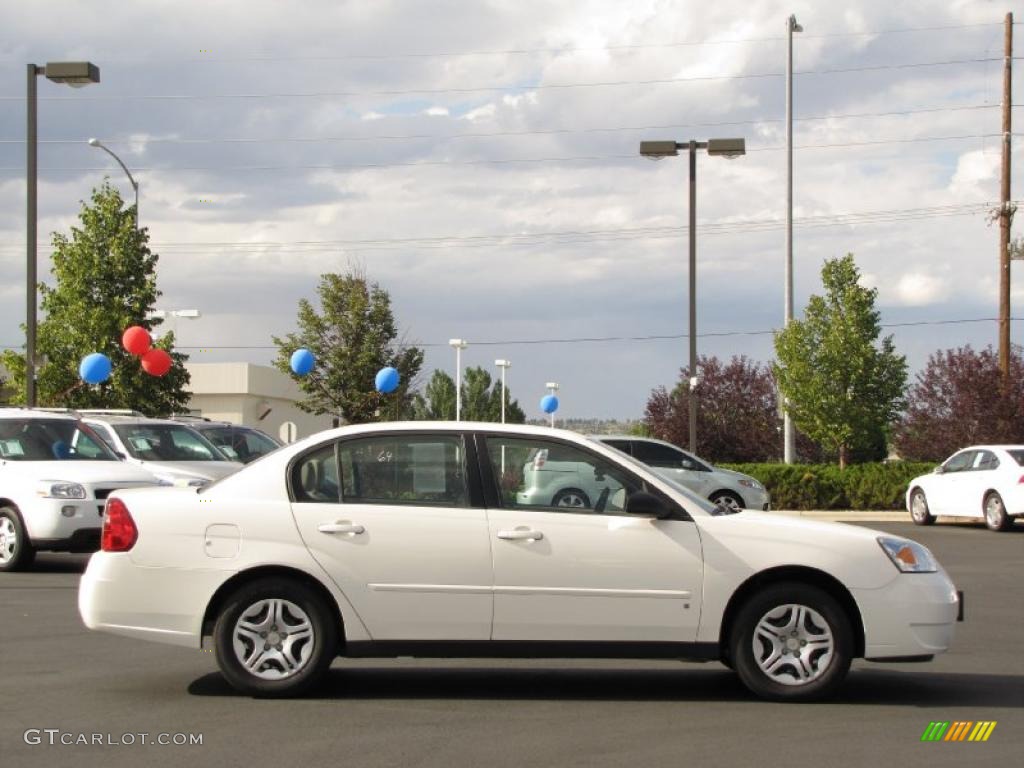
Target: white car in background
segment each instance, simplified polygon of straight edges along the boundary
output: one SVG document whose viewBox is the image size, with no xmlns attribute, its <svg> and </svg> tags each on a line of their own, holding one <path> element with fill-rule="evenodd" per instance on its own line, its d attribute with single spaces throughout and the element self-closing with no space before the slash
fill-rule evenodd
<svg viewBox="0 0 1024 768">
<path fill-rule="evenodd" d="M 714 466 L 668 442 L 656 439 L 624 435 L 594 435 L 593 438 L 620 450 L 652 468 L 658 473 L 682 485 L 697 494 L 732 511 L 747 509 L 766 511 L 770 509 L 770 496 L 762 484 L 751 476 Z"/>
<path fill-rule="evenodd" d="M 16 571 L 31 565 L 37 551 L 91 552 L 99 548 L 102 514 L 109 494 L 115 489 L 154 486 L 159 483 L 152 473 L 119 460 L 108 447 L 72 414 L 19 408 L 0 408 L 0 571 Z"/>
<path fill-rule="evenodd" d="M 231 474 L 243 466 L 241 462 L 231 460 L 207 439 L 187 425 L 172 420 L 152 418 L 137 414 L 81 410 L 82 418 L 123 460 L 142 466 L 167 484 L 201 486 Z"/>
<path fill-rule="evenodd" d="M 1024 515 L 1024 445 L 983 445 L 970 447 L 957 452 L 929 474 L 914 478 L 909 484 L 906 496 L 906 505 L 914 522 L 919 525 L 931 525 L 937 516 L 950 516 L 983 519 L 990 530 L 1007 531 L 1013 526 L 1013 518 Z"/>
<path fill-rule="evenodd" d="M 925 661 L 950 647 L 961 601 L 950 579 L 926 548 L 910 540 L 860 527 L 787 518 L 747 510 L 729 514 L 613 448 L 571 432 L 538 427 L 460 422 L 399 422 L 354 425 L 322 432 L 289 445 L 205 488 L 118 491 L 108 502 L 101 551 L 92 557 L 80 584 L 79 611 L 90 628 L 197 649 L 210 637 L 220 669 L 232 687 L 262 697 L 298 695 L 320 681 L 336 657 L 620 658 L 722 660 L 760 697 L 807 701 L 836 692 L 853 659 Z M 525 458 L 547 452 L 608 479 L 609 492 L 588 509 L 523 499 Z"/>
</svg>

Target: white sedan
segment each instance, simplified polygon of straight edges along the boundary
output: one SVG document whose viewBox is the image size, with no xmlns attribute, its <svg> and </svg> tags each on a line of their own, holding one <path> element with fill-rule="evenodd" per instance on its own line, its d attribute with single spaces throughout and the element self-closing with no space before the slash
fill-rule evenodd
<svg viewBox="0 0 1024 768">
<path fill-rule="evenodd" d="M 1007 531 L 1013 526 L 1013 518 L 1024 515 L 1024 445 L 985 445 L 966 448 L 953 455 L 930 474 L 917 477 L 910 482 L 906 495 L 906 505 L 914 522 L 919 525 L 931 525 L 937 516 L 951 516 L 983 519 L 990 530 Z"/>
<path fill-rule="evenodd" d="M 224 677 L 239 691 L 260 696 L 298 695 L 317 683 L 336 657 L 666 658 L 722 662 L 733 667 L 750 690 L 767 699 L 810 700 L 836 692 L 853 659 L 924 661 L 949 648 L 961 603 L 953 583 L 926 548 L 909 540 L 854 526 L 804 521 L 748 511 L 728 514 L 620 452 L 570 432 L 517 425 L 417 422 L 356 425 L 319 433 L 269 455 L 208 487 L 120 491 L 108 502 L 101 545 L 80 583 L 79 610 L 88 628 L 198 649 L 209 637 Z M 550 500 L 522 501 L 524 457 L 547 450 L 591 466 L 594 473 L 615 479 L 615 488 L 586 509 L 550 505 Z"/>
</svg>

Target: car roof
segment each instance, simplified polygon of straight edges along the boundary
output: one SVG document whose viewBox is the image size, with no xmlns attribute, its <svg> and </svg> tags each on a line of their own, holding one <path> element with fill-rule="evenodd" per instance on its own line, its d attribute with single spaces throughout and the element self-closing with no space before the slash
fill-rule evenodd
<svg viewBox="0 0 1024 768">
<path fill-rule="evenodd" d="M 969 446 L 958 450 L 954 453 L 958 453 L 969 450 L 1024 450 L 1024 445 L 1020 444 L 990 444 L 986 445 L 977 445 Z"/>
<path fill-rule="evenodd" d="M 0 408 L 0 418 L 11 418 L 60 419 L 75 421 L 79 420 L 77 413 L 69 409 L 41 409 L 27 408 L 19 406 L 4 406 Z"/>
<path fill-rule="evenodd" d="M 88 413 L 81 416 L 82 420 L 88 422 L 97 422 L 115 424 L 171 424 L 184 427 L 190 427 L 191 425 L 184 422 L 154 417 L 149 417 L 141 415 L 105 414 Z"/>
<path fill-rule="evenodd" d="M 667 446 L 681 450 L 685 450 L 668 441 L 663 440 L 656 438 L 632 435 L 608 434 L 591 434 L 586 436 L 594 439 L 603 441 L 610 440 L 623 440 L 653 443 Z"/>
</svg>

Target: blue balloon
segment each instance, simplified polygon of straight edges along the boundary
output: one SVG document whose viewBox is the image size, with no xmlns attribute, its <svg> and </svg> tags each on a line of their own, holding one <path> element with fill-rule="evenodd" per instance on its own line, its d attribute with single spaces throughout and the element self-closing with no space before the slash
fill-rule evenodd
<svg viewBox="0 0 1024 768">
<path fill-rule="evenodd" d="M 109 358 L 101 353 L 93 353 L 84 357 L 81 361 L 79 368 L 79 374 L 81 379 L 90 384 L 98 384 L 104 382 L 109 378 L 111 371 L 111 362 Z"/>
<path fill-rule="evenodd" d="M 291 356 L 290 361 L 290 366 L 293 372 L 300 376 L 305 376 L 311 371 L 315 363 L 315 357 L 311 351 L 304 348 L 296 350 Z"/>
<path fill-rule="evenodd" d="M 548 394 L 543 397 L 540 402 L 540 407 L 543 412 L 549 414 L 556 412 L 559 406 L 559 400 L 554 394 Z"/>
<path fill-rule="evenodd" d="M 400 375 L 397 369 L 391 366 L 382 368 L 376 375 L 375 380 L 375 386 L 378 391 L 385 394 L 393 392 L 398 387 L 400 380 Z"/>
</svg>

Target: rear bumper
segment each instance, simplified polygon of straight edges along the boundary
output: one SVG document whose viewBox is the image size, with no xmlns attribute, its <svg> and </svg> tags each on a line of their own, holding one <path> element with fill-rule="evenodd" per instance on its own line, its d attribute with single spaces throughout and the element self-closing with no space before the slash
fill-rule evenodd
<svg viewBox="0 0 1024 768">
<path fill-rule="evenodd" d="M 196 648 L 201 646 L 201 626 L 206 607 L 219 586 L 233 575 L 233 571 L 142 567 L 132 562 L 128 553 L 97 552 L 91 559 L 80 583 L 78 599 L 79 612 L 87 628 L 153 641 Z"/>
</svg>

